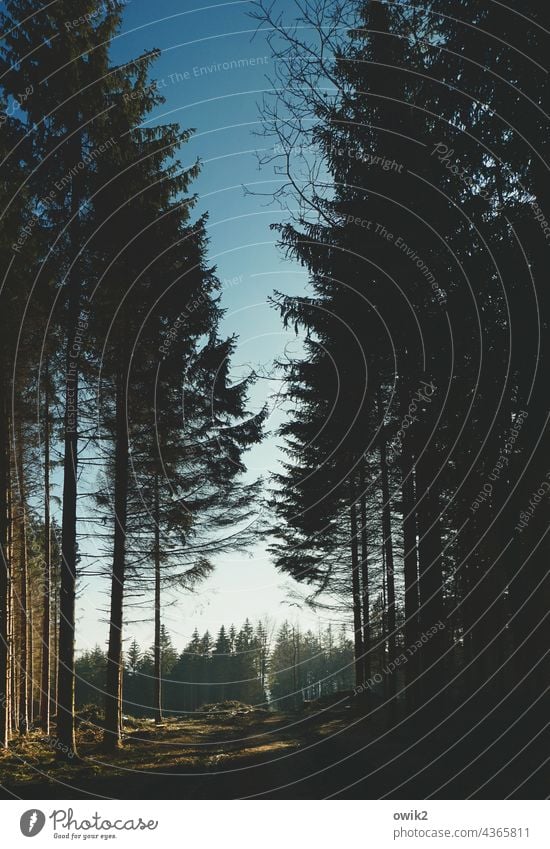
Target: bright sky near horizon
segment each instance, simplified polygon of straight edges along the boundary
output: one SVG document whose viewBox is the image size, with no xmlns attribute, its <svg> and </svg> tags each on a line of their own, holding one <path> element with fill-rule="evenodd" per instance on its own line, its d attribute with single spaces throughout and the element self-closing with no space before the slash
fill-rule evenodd
<svg viewBox="0 0 550 849">
<path fill-rule="evenodd" d="M 192 187 L 201 197 L 195 214 L 209 211 L 210 258 L 223 282 L 223 305 L 226 311 L 222 329 L 225 335 L 238 334 L 239 344 L 235 359 L 236 371 L 252 366 L 266 374 L 273 374 L 273 362 L 288 349 L 298 350 L 294 331 L 284 329 L 278 314 L 267 302 L 275 288 L 290 294 L 303 292 L 308 279 L 303 269 L 283 258 L 269 224 L 284 220 L 285 212 L 257 193 L 271 193 L 279 184 L 271 169 L 259 169 L 256 152 L 271 143 L 262 137 L 258 103 L 269 84 L 265 77 L 273 68 L 269 49 L 254 20 L 249 17 L 250 0 L 224 3 L 197 1 L 196 6 L 181 11 L 177 0 L 158 0 L 153 5 L 140 0 L 128 0 L 122 31 L 113 44 L 113 61 L 120 62 L 134 59 L 146 50 L 158 47 L 162 52 L 152 74 L 167 102 L 154 113 L 153 121 L 177 122 L 196 131 L 179 156 L 185 166 L 200 158 L 203 171 Z M 288 588 L 299 586 L 275 570 L 262 540 L 248 554 L 218 557 L 216 573 L 194 593 L 164 608 L 164 621 L 177 647 L 181 649 L 195 628 L 215 634 L 222 624 L 239 626 L 247 616 L 253 620 L 266 615 L 280 623 L 286 618 L 316 629 L 319 619 L 315 614 L 288 605 Z M 79 596 L 77 648 L 80 652 L 97 644 L 104 646 L 107 636 L 106 610 L 108 585 L 105 580 L 91 579 Z M 275 407 L 267 426 L 271 435 L 247 456 L 250 474 L 266 476 L 277 467 L 279 439 L 273 434 L 283 415 Z M 152 644 L 152 622 L 133 622 L 147 614 L 141 609 L 127 612 L 126 645 L 134 636 L 143 647 Z M 262 378 L 254 391 L 253 406 L 275 405 L 278 382 Z"/>
</svg>

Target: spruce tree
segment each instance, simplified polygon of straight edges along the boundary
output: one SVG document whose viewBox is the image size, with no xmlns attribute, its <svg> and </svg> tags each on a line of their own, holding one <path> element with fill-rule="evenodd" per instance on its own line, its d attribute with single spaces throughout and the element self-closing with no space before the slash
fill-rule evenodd
<svg viewBox="0 0 550 849">
<path fill-rule="evenodd" d="M 108 55 L 109 40 L 120 24 L 121 4 L 116 2 L 104 7 L 98 16 L 92 2 L 67 3 L 62 0 L 38 14 L 29 0 L 10 0 L 5 6 L 2 27 L 6 34 L 3 50 L 4 89 L 11 93 L 26 91 L 31 93 L 25 104 L 27 117 L 35 135 L 36 176 L 48 189 L 38 204 L 39 213 L 56 232 L 52 245 L 62 256 L 60 283 L 65 309 L 64 324 L 65 370 L 64 379 L 64 464 L 61 579 L 59 636 L 57 733 L 61 743 L 58 752 L 74 755 L 76 751 L 74 717 L 74 671 L 75 603 L 77 572 L 77 504 L 80 352 L 81 340 L 79 321 L 89 291 L 87 283 L 90 278 L 89 256 L 85 249 L 86 237 L 94 223 L 91 207 L 87 206 L 97 153 L 109 139 L 109 119 L 111 78 Z"/>
</svg>

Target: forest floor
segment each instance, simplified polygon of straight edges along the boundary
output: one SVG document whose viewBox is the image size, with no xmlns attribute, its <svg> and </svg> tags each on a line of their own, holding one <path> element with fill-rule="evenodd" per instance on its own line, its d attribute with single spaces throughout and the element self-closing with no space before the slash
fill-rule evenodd
<svg viewBox="0 0 550 849">
<path fill-rule="evenodd" d="M 101 750 L 101 728 L 87 721 L 79 724 L 78 745 L 81 761 L 56 762 L 51 736 L 49 744 L 37 730 L 24 741 L 14 741 L 9 752 L 0 755 L 0 798 L 57 799 L 113 798 L 126 799 L 156 798 L 161 799 L 288 798 L 292 799 L 347 798 L 467 798 L 503 798 L 512 793 L 513 798 L 542 798 L 549 794 L 548 782 L 539 767 L 535 752 L 521 754 L 521 762 L 509 763 L 500 745 L 483 757 L 483 736 L 469 743 L 467 753 L 461 744 L 447 752 L 439 735 L 427 733 L 421 744 L 411 745 L 410 731 L 404 725 L 388 730 L 381 717 L 362 717 L 345 704 L 337 708 L 288 714 L 249 709 L 194 713 L 183 719 L 167 719 L 160 727 L 147 720 L 127 720 L 124 749 L 110 755 Z M 519 790 L 518 769 L 530 777 Z M 492 779 L 484 785 L 484 774 Z"/>
</svg>

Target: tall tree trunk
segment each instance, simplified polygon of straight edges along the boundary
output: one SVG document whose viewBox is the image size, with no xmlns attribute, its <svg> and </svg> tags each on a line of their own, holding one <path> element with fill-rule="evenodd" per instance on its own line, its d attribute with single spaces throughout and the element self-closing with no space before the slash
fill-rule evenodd
<svg viewBox="0 0 550 849">
<path fill-rule="evenodd" d="M 361 532 L 361 577 L 362 599 L 363 642 L 364 660 L 363 667 L 364 681 L 366 682 L 370 679 L 371 671 L 370 644 L 370 603 L 369 580 L 368 554 L 367 518 L 365 484 L 364 461 L 360 465 L 360 510 Z"/>
<path fill-rule="evenodd" d="M 293 679 L 294 705 L 295 709 L 301 709 L 303 702 L 301 691 L 300 670 L 300 630 L 293 627 L 292 631 L 293 643 Z"/>
<path fill-rule="evenodd" d="M 396 655 L 396 622 L 394 565 L 391 514 L 386 438 L 383 423 L 381 427 L 380 452 L 382 500 L 382 520 L 383 542 L 385 554 L 387 599 L 388 654 L 390 663 L 394 662 Z M 395 671 L 391 671 L 387 677 L 390 702 L 390 711 L 394 714 L 396 706 L 396 682 Z"/>
<path fill-rule="evenodd" d="M 52 689 L 50 703 L 50 716 L 57 716 L 58 694 L 58 672 L 59 666 L 58 662 L 59 648 L 59 581 L 54 579 L 53 606 L 53 614 L 52 618 L 53 628 L 53 674 Z"/>
<path fill-rule="evenodd" d="M 419 636 L 419 592 L 416 513 L 414 466 L 414 454 L 409 433 L 405 432 L 402 440 L 400 457 L 402 478 L 401 492 L 402 496 L 402 515 L 405 604 L 405 621 L 404 626 L 405 648 L 410 649 L 415 644 Z M 418 673 L 417 655 L 416 650 L 408 660 L 405 667 L 406 699 L 408 710 L 412 712 L 417 701 L 415 683 Z M 401 409 L 404 416 L 409 403 L 401 380 Z"/>
<path fill-rule="evenodd" d="M 11 709 L 9 718 L 11 733 L 16 735 L 19 724 L 18 717 L 19 697 L 17 673 L 18 664 L 15 657 L 16 647 L 17 611 L 15 600 L 16 589 L 15 582 L 15 570 L 16 550 L 15 541 L 17 528 L 14 506 L 13 481 L 11 470 L 11 449 L 13 428 L 10 428 L 10 437 L 8 495 L 8 546 L 9 556 L 8 561 L 11 567 L 11 576 L 9 591 L 9 605 L 10 609 L 8 654 L 9 670 L 10 704 Z"/>
<path fill-rule="evenodd" d="M 120 720 L 122 644 L 123 610 L 125 570 L 127 510 L 128 478 L 128 428 L 124 379 L 126 373 L 121 369 L 117 377 L 116 402 L 115 489 L 114 499 L 115 517 L 113 561 L 111 588 L 110 623 L 107 668 L 104 741 L 107 748 L 115 749 L 122 747 L 122 729 Z"/>
<path fill-rule="evenodd" d="M 27 557 L 27 592 L 28 596 L 27 600 L 28 620 L 28 694 L 29 725 L 31 729 L 33 727 L 35 711 L 35 645 L 34 622 L 34 599 L 32 577 L 29 569 Z"/>
<path fill-rule="evenodd" d="M 10 553 L 7 558 L 8 576 L 8 597 L 7 601 L 8 605 L 7 636 L 7 675 L 6 698 L 6 708 L 8 732 L 8 738 L 9 740 L 15 731 L 13 720 L 13 704 L 14 700 L 13 679 L 14 614 L 13 611 L 13 558 Z"/>
<path fill-rule="evenodd" d="M 437 470 L 436 462 L 429 462 L 426 455 L 416 465 L 416 494 L 417 506 L 420 604 L 420 622 L 421 636 L 426 635 L 427 639 L 422 649 L 421 658 L 423 672 L 420 685 L 424 697 L 428 698 L 434 695 L 444 683 L 441 666 L 438 662 L 441 655 L 443 646 L 442 631 L 437 630 L 437 625 L 444 620 L 442 574 L 442 543 L 439 522 L 440 507 L 434 480 Z"/>
<path fill-rule="evenodd" d="M 154 567 L 155 571 L 154 588 L 154 702 L 153 706 L 155 722 L 160 723 L 162 719 L 162 673 L 161 650 L 161 582 L 160 559 L 160 521 L 158 472 L 154 482 Z"/>
<path fill-rule="evenodd" d="M 74 710 L 75 704 L 75 616 L 77 561 L 77 509 L 78 463 L 79 361 L 80 347 L 77 341 L 79 316 L 81 307 L 81 285 L 77 270 L 72 269 L 68 282 L 69 293 L 64 428 L 64 467 L 62 513 L 61 580 L 59 603 L 59 628 L 57 734 L 61 745 L 56 749 L 57 758 L 76 756 L 76 744 Z M 75 263 L 80 239 L 79 212 L 81 201 L 77 177 L 72 180 L 71 205 L 71 220 L 69 232 Z M 81 160 L 81 142 L 78 132 L 74 136 L 74 158 L 75 164 Z"/>
<path fill-rule="evenodd" d="M 16 647 L 16 634 L 17 622 L 15 598 L 15 548 L 16 522 L 13 504 L 13 495 L 11 473 L 11 452 L 10 455 L 10 477 L 8 493 L 9 551 L 9 562 L 11 566 L 11 576 L 9 594 L 10 618 L 8 650 L 9 648 L 9 679 L 11 706 L 9 721 L 12 734 L 18 733 L 18 707 L 17 664 L 15 655 Z"/>
<path fill-rule="evenodd" d="M 118 711 L 118 724 L 122 736 L 123 724 L 123 699 L 124 671 L 124 654 L 121 647 L 121 657 L 119 667 L 119 688 Z"/>
<path fill-rule="evenodd" d="M 10 484 L 8 402 L 4 380 L 2 380 L 0 402 L 0 554 L 1 558 L 0 565 L 0 747 L 7 748 L 9 743 L 10 713 L 10 622 L 11 618 L 10 599 L 10 584 L 11 586 L 9 539 L 9 488 Z"/>
<path fill-rule="evenodd" d="M 40 711 L 41 727 L 45 734 L 49 736 L 50 726 L 50 697 L 51 693 L 50 672 L 51 609 L 51 540 L 50 517 L 50 420 L 49 397 L 49 375 L 47 371 L 45 376 L 44 425 L 44 554 L 42 639 L 41 666 L 41 694 Z"/>
<path fill-rule="evenodd" d="M 352 596 L 354 639 L 355 675 L 355 684 L 358 688 L 363 682 L 364 662 L 364 649 L 362 636 L 361 595 L 359 549 L 357 512 L 354 483 L 350 481 L 350 521 L 351 541 L 350 539 L 352 574 Z"/>
<path fill-rule="evenodd" d="M 22 736 L 29 733 L 29 708 L 28 701 L 29 687 L 28 664 L 28 571 L 26 521 L 26 498 L 21 430 L 18 434 L 18 469 L 20 500 L 19 519 L 19 552 L 20 588 L 18 601 L 20 613 L 19 656 L 19 732 Z"/>
<path fill-rule="evenodd" d="M 384 648 L 383 651 L 383 660 L 385 659 L 385 655 L 387 643 L 387 603 L 386 580 L 386 550 L 384 540 L 382 540 L 381 550 L 382 562 L 382 602 L 381 625 L 381 642 Z"/>
</svg>

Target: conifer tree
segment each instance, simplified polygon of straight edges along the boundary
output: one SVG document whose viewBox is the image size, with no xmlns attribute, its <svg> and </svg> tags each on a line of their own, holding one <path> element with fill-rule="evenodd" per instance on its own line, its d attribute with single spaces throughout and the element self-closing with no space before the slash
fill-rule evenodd
<svg viewBox="0 0 550 849">
<path fill-rule="evenodd" d="M 25 111 L 35 134 L 36 178 L 49 188 L 37 204 L 38 212 L 56 230 L 52 245 L 63 257 L 60 280 L 65 306 L 64 325 L 65 370 L 64 381 L 64 465 L 61 580 L 59 636 L 57 733 L 61 742 L 58 752 L 74 755 L 76 749 L 74 727 L 74 671 L 75 603 L 77 572 L 77 493 L 78 463 L 80 318 L 88 292 L 87 282 L 90 274 L 89 257 L 84 249 L 87 233 L 93 225 L 92 212 L 87 205 L 97 151 L 108 139 L 111 76 L 108 55 L 109 40 L 119 26 L 121 5 L 116 0 L 96 16 L 92 2 L 69 3 L 62 0 L 37 14 L 33 4 L 27 0 L 10 0 L 6 5 L 1 27 L 6 33 L 3 51 L 4 89 L 9 92 L 29 91 Z"/>
<path fill-rule="evenodd" d="M 11 546 L 12 526 L 12 453 L 16 382 L 23 386 L 29 371 L 24 350 L 19 351 L 19 368 L 14 380 L 10 382 L 9 376 L 13 371 L 18 349 L 17 332 L 29 289 L 24 267 L 13 248 L 21 237 L 24 228 L 29 226 L 29 192 L 20 186 L 22 175 L 28 176 L 31 153 L 23 124 L 14 111 L 14 97 L 1 99 L 0 128 L 0 153 L 3 164 L 0 185 L 2 217 L 0 232 L 0 251 L 6 278 L 0 296 L 2 319 L 2 331 L 0 335 L 0 588 L 0 748 L 8 747 L 10 727 L 10 715 L 13 705 L 10 695 L 10 653 L 13 643 L 10 631 L 12 582 L 15 575 Z M 34 254 L 27 258 L 32 266 Z M 17 169 L 13 164 L 17 157 Z"/>
<path fill-rule="evenodd" d="M 466 649 L 464 684 L 498 696 L 494 669 L 502 669 L 508 650 L 512 593 L 506 582 L 510 578 L 527 604 L 522 588 L 547 585 L 543 573 L 534 566 L 518 572 L 519 539 L 509 541 L 504 558 L 511 568 L 493 568 L 518 504 L 504 484 L 514 481 L 513 473 L 495 472 L 487 434 L 497 434 L 500 444 L 521 419 L 525 362 L 537 360 L 527 328 L 525 250 L 532 263 L 538 254 L 535 238 L 522 227 L 536 188 L 542 187 L 537 154 L 528 153 L 512 128 L 525 94 L 534 95 L 527 66 L 542 55 L 543 31 L 530 31 L 512 9 L 477 3 L 430 3 L 419 9 L 395 3 L 360 2 L 353 4 L 310 3 L 299 7 L 296 30 L 271 5 L 257 4 L 257 18 L 270 24 L 278 74 L 275 99 L 264 106 L 265 127 L 279 142 L 272 155 L 288 179 L 282 190 L 299 201 L 300 214 L 279 229 L 284 248 L 310 270 L 313 297 L 275 297 L 284 319 L 306 332 L 305 357 L 287 368 L 288 398 L 295 404 L 289 424 L 283 428 L 291 460 L 276 483 L 275 503 L 286 526 L 276 532 L 288 548 L 276 547 L 279 565 L 329 591 L 335 589 L 335 573 L 329 571 L 330 552 L 339 552 L 336 536 L 324 550 L 320 531 L 334 525 L 344 505 L 334 497 L 336 481 L 347 482 L 355 494 L 349 500 L 352 578 L 359 560 L 355 538 L 362 535 L 356 504 L 379 488 L 383 545 L 381 622 L 390 661 L 400 643 L 421 646 L 404 673 L 408 709 L 426 703 L 426 715 L 444 710 L 452 645 L 458 634 Z M 546 133 L 539 106 L 548 81 L 542 79 L 528 109 L 530 138 L 540 145 Z M 500 476 L 503 486 L 494 487 L 491 522 L 476 511 L 480 483 Z M 371 547 L 362 581 L 364 594 L 376 566 Z M 513 350 L 523 352 L 511 384 L 509 370 Z M 533 399 L 536 426 L 527 441 L 546 428 Z M 534 605 L 532 615 L 544 632 L 544 613 Z M 511 348 L 511 314 L 518 344 Z M 372 534 L 373 515 L 361 510 Z M 354 631 L 358 630 L 358 605 L 355 600 Z M 357 597 L 356 576 L 349 592 Z M 339 479 L 331 470 L 336 456 Z M 510 220 L 518 228 L 510 239 Z M 396 553 L 403 568 L 395 571 Z M 389 695 L 396 694 L 393 675 Z M 305 137 L 311 144 L 296 148 Z"/>
</svg>

